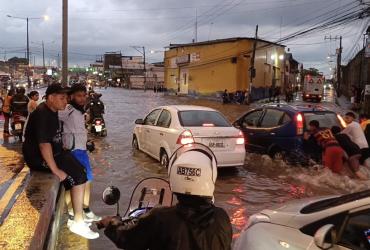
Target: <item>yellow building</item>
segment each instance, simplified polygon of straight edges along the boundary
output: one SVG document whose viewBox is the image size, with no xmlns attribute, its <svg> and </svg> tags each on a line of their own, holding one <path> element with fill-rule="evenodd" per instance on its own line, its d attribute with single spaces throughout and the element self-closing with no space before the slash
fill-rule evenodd
<svg viewBox="0 0 370 250">
<path fill-rule="evenodd" d="M 165 85 L 168 90 L 181 94 L 202 95 L 213 95 L 228 89 L 229 92 L 234 92 L 238 90 L 249 90 L 251 85 L 253 88 L 252 93 L 258 88 L 272 86 L 282 86 L 281 79 L 284 79 L 284 59 L 285 47 L 278 44 L 258 39 L 248 38 L 231 38 L 186 44 L 171 44 L 165 54 Z M 252 54 L 255 40 L 256 44 L 255 62 L 256 76 L 251 84 L 250 71 Z"/>
</svg>

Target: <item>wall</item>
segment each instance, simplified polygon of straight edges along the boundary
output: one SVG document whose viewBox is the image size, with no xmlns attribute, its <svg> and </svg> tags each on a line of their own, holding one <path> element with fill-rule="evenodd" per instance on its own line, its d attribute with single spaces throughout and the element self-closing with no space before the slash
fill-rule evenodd
<svg viewBox="0 0 370 250">
<path fill-rule="evenodd" d="M 365 85 L 370 84 L 370 67 L 369 58 L 364 58 L 362 49 L 346 66 L 342 67 L 342 83 L 340 89 L 343 94 L 348 97 L 352 96 L 351 88 L 353 84 L 354 86 L 364 89 Z"/>
<path fill-rule="evenodd" d="M 234 92 L 238 90 L 248 90 L 250 82 L 249 72 L 251 57 L 253 46 L 253 40 L 246 39 L 236 41 L 202 45 L 197 45 L 171 49 L 165 52 L 165 86 L 169 89 L 178 92 L 180 86 L 183 86 L 185 73 L 187 84 L 189 94 L 213 95 L 226 89 L 230 92 Z M 281 86 L 282 70 L 280 70 L 283 61 L 278 58 L 279 55 L 284 55 L 284 47 L 272 45 L 266 46 L 266 43 L 258 42 L 255 60 L 256 76 L 253 81 L 253 87 L 258 88 L 264 88 L 270 86 L 274 81 L 277 86 Z M 176 58 L 181 58 L 183 63 L 176 64 Z M 189 60 L 186 60 L 186 55 L 192 55 Z M 271 59 L 271 55 L 276 55 L 274 59 Z M 185 90 L 181 87 L 180 92 Z M 276 68 L 274 76 L 274 67 Z"/>
</svg>

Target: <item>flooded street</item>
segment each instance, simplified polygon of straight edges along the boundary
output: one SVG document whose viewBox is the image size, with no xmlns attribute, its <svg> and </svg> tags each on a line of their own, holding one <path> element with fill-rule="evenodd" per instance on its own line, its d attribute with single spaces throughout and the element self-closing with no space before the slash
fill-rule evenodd
<svg viewBox="0 0 370 250">
<path fill-rule="evenodd" d="M 191 99 L 183 97 L 165 96 L 148 91 L 131 91 L 120 89 L 111 89 L 103 90 L 96 89 L 103 94 L 102 99 L 107 107 L 105 116 L 108 132 L 107 138 L 95 138 L 97 149 L 91 156 L 95 177 L 93 189 L 92 208 L 99 215 L 115 215 L 115 207 L 110 207 L 104 204 L 101 198 L 102 191 L 109 185 L 115 185 L 121 189 L 121 212 L 125 210 L 132 190 L 140 179 L 154 176 L 166 178 L 166 170 L 161 168 L 158 162 L 141 152 L 134 152 L 131 147 L 132 133 L 134 126 L 134 121 L 139 118 L 143 118 L 151 109 L 161 105 L 180 104 L 189 104 L 206 106 L 214 108 L 222 112 L 232 122 L 239 116 L 248 110 L 249 106 L 241 105 L 223 105 L 219 102 L 212 101 Z M 317 168 L 309 169 L 288 166 L 281 162 L 275 162 L 265 155 L 247 154 L 245 166 L 237 169 L 221 169 L 218 177 L 215 196 L 216 205 L 223 207 L 230 216 L 234 231 L 235 238 L 247 222 L 248 216 L 261 210 L 290 200 L 313 196 L 331 194 L 338 194 L 358 191 L 370 187 L 370 183 L 366 182 L 353 181 L 346 177 L 341 177 L 334 175 L 328 171 Z M 64 225 L 59 235 L 58 249 L 111 249 L 114 245 L 104 236 L 102 230 L 100 239 L 89 242 L 72 234 Z"/>
</svg>

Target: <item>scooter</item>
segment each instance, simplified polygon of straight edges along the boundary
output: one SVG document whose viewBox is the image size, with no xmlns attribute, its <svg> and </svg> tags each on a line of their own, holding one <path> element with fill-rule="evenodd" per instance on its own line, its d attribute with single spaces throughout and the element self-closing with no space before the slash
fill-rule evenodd
<svg viewBox="0 0 370 250">
<path fill-rule="evenodd" d="M 100 101 L 99 97 L 95 98 L 94 98 L 89 101 L 89 106 L 88 108 L 90 112 L 90 116 L 92 121 L 90 125 L 90 130 L 93 134 L 104 137 L 107 136 L 107 130 L 105 124 L 105 122 L 103 116 L 105 108 L 103 103 Z"/>
<path fill-rule="evenodd" d="M 94 118 L 92 123 L 91 126 L 91 132 L 96 135 L 103 137 L 107 136 L 107 132 L 105 124 L 103 117 L 98 117 L 100 118 Z"/>
<path fill-rule="evenodd" d="M 172 206 L 174 201 L 174 197 L 170 189 L 169 181 L 160 178 L 153 177 L 144 179 L 137 184 L 133 191 L 126 211 L 122 218 L 119 211 L 120 190 L 114 186 L 110 186 L 105 189 L 102 196 L 104 203 L 111 206 L 116 204 L 117 208 L 116 216 L 121 217 L 121 220 L 124 221 L 129 219 L 138 218 L 145 214 L 155 207 Z"/>
<path fill-rule="evenodd" d="M 26 120 L 26 116 L 25 118 L 22 114 L 15 112 L 14 111 L 11 117 L 11 128 L 12 128 L 11 132 L 13 136 L 18 137 L 20 141 L 22 141 L 23 131 Z"/>
</svg>

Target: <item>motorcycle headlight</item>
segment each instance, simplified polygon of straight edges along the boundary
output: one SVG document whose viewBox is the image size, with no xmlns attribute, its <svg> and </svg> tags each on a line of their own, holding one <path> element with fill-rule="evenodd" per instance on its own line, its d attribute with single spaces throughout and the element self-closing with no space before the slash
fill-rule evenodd
<svg viewBox="0 0 370 250">
<path fill-rule="evenodd" d="M 260 213 L 256 213 L 258 214 L 255 214 L 249 217 L 248 222 L 246 226 L 247 229 L 258 223 L 270 223 L 270 217 L 269 217 L 266 215 Z"/>
</svg>

